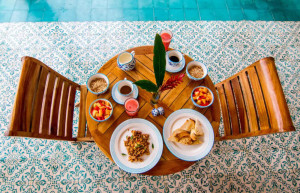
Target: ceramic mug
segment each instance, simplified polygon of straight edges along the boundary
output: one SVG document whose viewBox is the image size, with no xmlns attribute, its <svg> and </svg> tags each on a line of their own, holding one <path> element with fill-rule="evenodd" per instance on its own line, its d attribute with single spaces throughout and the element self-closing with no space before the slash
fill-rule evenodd
<svg viewBox="0 0 300 193">
<path fill-rule="evenodd" d="M 125 78 L 124 80 L 119 81 L 117 89 L 118 93 L 122 96 L 128 96 L 133 93 L 133 88 L 134 90 L 133 85 L 133 83 Z M 125 94 L 121 93 L 121 89 L 123 86 L 127 86 L 130 87 L 131 90 L 132 91 L 127 94 Z"/>
<path fill-rule="evenodd" d="M 181 66 L 183 61 L 184 57 L 182 53 L 176 50 L 171 50 L 166 53 L 167 57 L 167 62 L 170 66 L 174 67 Z M 171 61 L 173 60 L 169 59 L 173 57 L 177 57 L 179 61 L 175 62 L 177 61 Z"/>
<path fill-rule="evenodd" d="M 129 71 L 134 69 L 136 62 L 134 57 L 135 53 L 133 50 L 131 53 L 125 51 L 120 54 L 119 55 L 117 59 L 117 63 L 119 68 L 124 71 Z"/>
</svg>

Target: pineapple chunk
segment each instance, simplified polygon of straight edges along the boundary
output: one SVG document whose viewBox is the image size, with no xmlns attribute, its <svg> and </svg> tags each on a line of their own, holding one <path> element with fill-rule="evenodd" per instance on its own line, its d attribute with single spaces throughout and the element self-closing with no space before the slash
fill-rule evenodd
<svg viewBox="0 0 300 193">
<path fill-rule="evenodd" d="M 103 113 L 102 109 L 99 109 L 99 116 L 102 117 L 103 115 Z"/>
<path fill-rule="evenodd" d="M 111 110 L 106 109 L 106 115 L 110 115 L 111 114 Z"/>
<path fill-rule="evenodd" d="M 204 87 L 203 90 L 204 93 L 207 93 L 208 91 L 208 89 Z"/>
<path fill-rule="evenodd" d="M 96 114 L 99 113 L 95 110 L 92 111 L 92 116 L 95 117 L 96 117 Z"/>
</svg>

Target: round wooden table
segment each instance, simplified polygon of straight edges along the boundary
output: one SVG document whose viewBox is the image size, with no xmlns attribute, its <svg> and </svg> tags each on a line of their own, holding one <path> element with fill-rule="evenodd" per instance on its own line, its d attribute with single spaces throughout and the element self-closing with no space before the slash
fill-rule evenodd
<svg viewBox="0 0 300 193">
<path fill-rule="evenodd" d="M 153 46 L 142 46 L 127 50 L 128 52 L 135 51 L 136 65 L 134 70 L 126 72 L 118 68 L 117 63 L 117 55 L 112 58 L 101 67 L 98 72 L 106 74 L 110 83 L 108 91 L 104 94 L 98 96 L 88 92 L 86 104 L 86 112 L 87 124 L 93 138 L 101 150 L 107 157 L 113 161 L 110 152 L 109 145 L 111 136 L 115 128 L 124 121 L 131 118 L 126 113 L 123 105 L 118 104 L 112 99 L 111 92 L 113 85 L 119 81 L 125 78 L 132 81 L 147 79 L 155 83 L 155 78 L 153 68 Z M 154 124 L 160 131 L 162 133 L 164 123 L 167 117 L 173 112 L 179 109 L 186 108 L 194 109 L 205 115 L 211 123 L 215 132 L 219 128 L 220 118 L 220 108 L 219 99 L 214 85 L 208 75 L 203 81 L 192 81 L 186 76 L 185 76 L 182 83 L 174 89 L 163 92 L 159 101 L 158 106 L 164 107 L 165 112 L 164 116 L 153 117 L 151 113 L 152 107 L 150 101 L 152 94 L 140 88 L 138 100 L 140 104 L 140 108 L 137 117 L 146 119 Z M 152 175 L 164 175 L 178 172 L 190 166 L 196 162 L 189 162 L 181 160 L 174 156 L 164 145 L 161 159 L 154 168 L 143 174 Z M 100 123 L 93 120 L 90 116 L 88 110 L 91 102 L 98 98 L 107 98 L 112 104 L 114 109 L 113 114 L 108 121 Z M 194 106 L 190 98 L 190 95 L 194 87 L 199 85 L 204 85 L 211 89 L 215 98 L 213 105 L 208 108 L 201 109 Z M 193 60 L 186 55 L 185 56 L 186 64 Z M 173 74 L 166 72 L 165 79 L 166 81 Z M 180 73 L 185 73 L 185 68 Z"/>
</svg>

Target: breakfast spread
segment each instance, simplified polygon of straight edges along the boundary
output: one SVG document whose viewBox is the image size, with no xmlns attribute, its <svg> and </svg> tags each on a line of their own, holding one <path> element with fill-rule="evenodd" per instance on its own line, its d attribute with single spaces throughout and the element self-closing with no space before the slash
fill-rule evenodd
<svg viewBox="0 0 300 193">
<path fill-rule="evenodd" d="M 104 120 L 108 118 L 109 118 L 110 115 L 112 111 L 112 108 L 109 102 L 108 101 L 100 100 L 96 102 L 95 102 L 92 107 L 91 110 L 91 115 L 92 115 L 94 119 L 100 120 Z"/>
<path fill-rule="evenodd" d="M 202 78 L 204 74 L 204 73 L 203 69 L 199 66 L 192 66 L 192 67 L 188 69 L 189 74 L 195 78 Z"/>
<path fill-rule="evenodd" d="M 102 92 L 107 88 L 107 81 L 106 83 L 105 79 L 101 78 L 97 78 L 93 80 L 92 80 L 90 84 L 90 88 L 92 91 L 97 93 Z"/>
<path fill-rule="evenodd" d="M 128 160 L 131 162 L 141 162 L 144 160 L 140 157 L 144 155 L 144 154 L 149 155 L 150 153 L 149 148 L 149 144 L 148 140 L 149 138 L 149 134 L 142 134 L 142 132 L 141 131 L 131 130 L 132 136 L 128 136 L 126 137 L 126 141 L 124 141 L 124 144 L 127 150 L 129 157 L 128 155 Z M 153 145 L 152 143 L 152 147 L 153 149 Z"/>
<path fill-rule="evenodd" d="M 212 96 L 209 90 L 205 87 L 200 87 L 195 89 L 192 95 L 193 100 L 199 105 L 204 106 L 206 106 L 210 104 L 212 100 Z"/>
<path fill-rule="evenodd" d="M 199 137 L 204 135 L 204 134 L 201 122 L 197 119 L 194 119 L 196 120 L 189 118 L 191 119 L 187 119 L 183 125 L 179 128 L 174 131 L 173 131 L 172 135 L 168 138 L 169 141 L 176 142 L 186 145 L 191 145 L 200 144 L 203 142 L 201 141 L 200 141 Z"/>
</svg>

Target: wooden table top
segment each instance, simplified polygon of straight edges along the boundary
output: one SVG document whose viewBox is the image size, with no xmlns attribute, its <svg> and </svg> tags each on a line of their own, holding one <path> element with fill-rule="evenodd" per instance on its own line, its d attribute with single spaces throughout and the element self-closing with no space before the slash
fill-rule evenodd
<svg viewBox="0 0 300 193">
<path fill-rule="evenodd" d="M 88 92 L 86 104 L 86 114 L 88 127 L 96 143 L 104 154 L 112 161 L 109 145 L 111 136 L 115 128 L 121 123 L 130 118 L 126 113 L 123 105 L 118 104 L 112 99 L 111 92 L 113 86 L 120 80 L 124 80 L 125 76 L 128 80 L 135 81 L 143 79 L 148 79 L 155 83 L 155 78 L 153 68 L 153 46 L 142 46 L 127 50 L 128 52 L 135 51 L 136 66 L 134 70 L 126 72 L 117 67 L 117 55 L 112 58 L 100 68 L 98 72 L 101 73 L 106 74 L 110 82 L 109 88 L 107 92 L 98 96 Z M 185 76 L 182 83 L 174 89 L 165 91 L 161 95 L 158 105 L 164 107 L 165 112 L 164 116 L 153 117 L 151 111 L 153 108 L 150 102 L 152 94 L 140 88 L 138 100 L 140 104 L 140 108 L 138 113 L 137 118 L 143 118 L 153 123 L 159 130 L 162 134 L 163 126 L 166 119 L 171 113 L 179 109 L 186 108 L 194 109 L 205 115 L 211 123 L 215 132 L 219 128 L 220 118 L 220 106 L 218 97 L 214 85 L 209 76 L 200 81 L 192 81 L 186 76 Z M 143 174 L 152 175 L 166 175 L 178 172 L 190 166 L 196 162 L 188 162 L 179 159 L 172 154 L 164 144 L 162 156 L 160 160 L 154 168 Z M 113 104 L 113 114 L 108 121 L 100 123 L 93 120 L 90 116 L 88 110 L 91 103 L 98 98 L 106 98 Z M 195 87 L 200 85 L 206 86 L 212 90 L 215 98 L 213 105 L 208 108 L 198 108 L 194 106 L 190 98 L 190 95 L 194 87 Z M 189 56 L 185 55 L 186 64 L 193 60 Z M 173 74 L 166 72 L 165 76 L 165 80 L 176 73 Z M 185 73 L 185 68 L 180 72 L 177 73 Z"/>
</svg>

